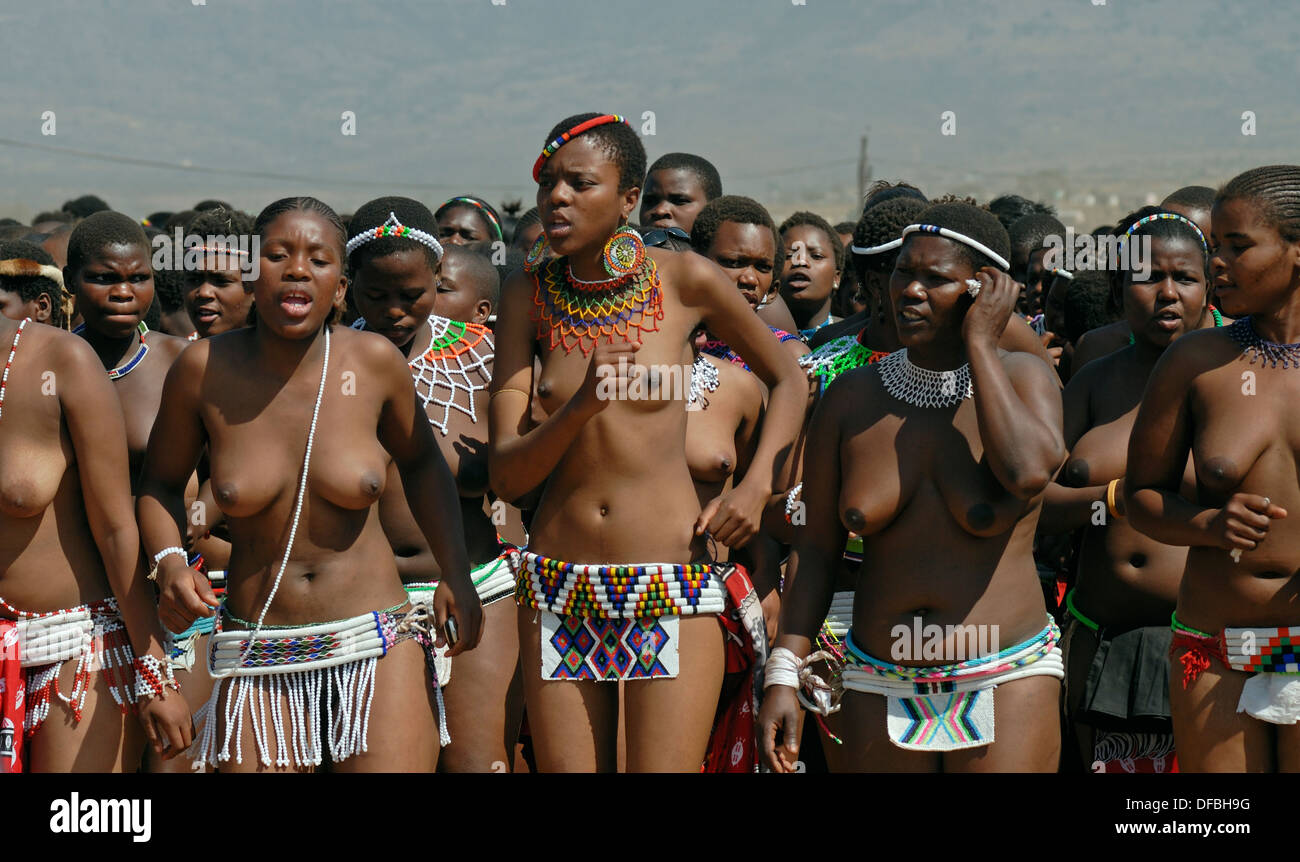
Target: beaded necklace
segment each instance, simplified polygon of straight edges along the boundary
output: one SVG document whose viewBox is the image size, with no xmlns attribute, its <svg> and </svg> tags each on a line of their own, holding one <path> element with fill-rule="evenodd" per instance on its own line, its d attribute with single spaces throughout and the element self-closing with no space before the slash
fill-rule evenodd
<svg viewBox="0 0 1300 862">
<path fill-rule="evenodd" d="M 30 318 L 24 318 L 19 324 L 12 343 L 10 352 L 1 377 L 0 378 L 0 416 L 2 416 L 3 407 L 7 383 L 20 339 L 26 325 L 30 322 Z"/>
<path fill-rule="evenodd" d="M 553 351 L 558 345 L 568 354 L 576 346 L 587 357 L 603 337 L 612 343 L 616 335 L 627 341 L 633 341 L 632 328 L 644 332 L 658 331 L 658 324 L 663 318 L 663 296 L 655 262 L 647 256 L 641 266 L 626 274 L 606 281 L 584 282 L 573 277 L 566 258 L 552 259 L 542 264 L 531 274 L 535 283 L 534 312 L 539 340 L 546 339 Z"/>
<path fill-rule="evenodd" d="M 880 361 L 889 353 L 873 350 L 865 345 L 864 341 L 867 330 L 865 326 L 857 335 L 845 335 L 830 341 L 798 359 L 800 366 L 804 368 L 810 380 L 816 380 L 822 389 L 842 373 Z"/>
<path fill-rule="evenodd" d="M 1220 312 L 1213 305 L 1209 305 L 1208 307 L 1214 319 L 1216 328 L 1224 326 L 1223 318 Z M 1131 346 L 1137 342 L 1133 333 L 1130 333 L 1128 342 Z"/>
<path fill-rule="evenodd" d="M 720 381 L 719 370 L 702 355 L 696 357 L 692 367 L 688 401 L 688 409 L 698 402 L 702 405 L 699 409 L 707 409 L 708 399 L 703 396 L 703 392 L 713 392 L 718 389 Z"/>
<path fill-rule="evenodd" d="M 1250 363 L 1255 364 L 1257 360 L 1262 365 L 1266 363 L 1275 368 L 1280 363 L 1284 369 L 1292 367 L 1300 368 L 1300 343 L 1283 344 L 1268 341 L 1262 338 L 1254 327 L 1251 316 L 1245 316 L 1226 328 L 1226 332 L 1240 345 L 1244 353 L 1250 354 Z"/>
<path fill-rule="evenodd" d="M 430 403 L 442 408 L 442 420 L 430 415 L 429 422 L 445 437 L 448 433 L 450 412 L 454 409 L 468 416 L 472 422 L 477 422 L 474 393 L 487 389 L 492 378 L 488 365 L 495 356 L 491 330 L 478 324 L 455 321 L 432 314 L 429 318 L 431 333 L 429 347 L 409 362 L 417 392 L 428 416 Z M 464 392 L 469 404 L 463 406 L 457 399 L 457 392 Z M 450 393 L 445 397 L 440 396 L 440 390 Z"/>
<path fill-rule="evenodd" d="M 124 364 L 107 370 L 109 380 L 116 380 L 127 375 L 141 363 L 147 354 L 149 349 L 144 336 L 149 332 L 146 322 L 142 321 L 136 327 L 140 343 L 137 352 Z M 84 323 L 72 330 L 73 334 L 81 335 L 85 329 Z"/>
<path fill-rule="evenodd" d="M 916 366 L 909 361 L 906 347 L 891 353 L 876 364 L 886 390 L 894 397 L 914 406 L 928 408 L 948 408 L 974 396 L 969 362 L 956 369 L 938 372 Z"/>
</svg>

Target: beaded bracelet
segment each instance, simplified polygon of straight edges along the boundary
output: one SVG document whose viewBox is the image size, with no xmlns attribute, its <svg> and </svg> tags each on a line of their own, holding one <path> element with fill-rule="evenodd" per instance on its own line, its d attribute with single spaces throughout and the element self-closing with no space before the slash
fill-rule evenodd
<svg viewBox="0 0 1300 862">
<path fill-rule="evenodd" d="M 184 548 L 177 546 L 172 546 L 163 549 L 153 556 L 152 567 L 148 575 L 148 580 L 157 581 L 157 573 L 161 560 L 170 555 L 177 554 L 181 555 L 188 562 L 188 555 Z"/>
<path fill-rule="evenodd" d="M 787 524 L 793 524 L 793 515 L 797 504 L 796 501 L 802 489 L 802 481 L 793 487 L 792 487 L 786 496 L 785 503 L 784 516 Z"/>
<path fill-rule="evenodd" d="M 137 699 L 162 695 L 164 688 L 170 688 L 179 693 L 181 688 L 175 679 L 172 666 L 152 655 L 145 654 L 134 659 L 133 665 L 135 673 L 135 694 Z"/>
</svg>

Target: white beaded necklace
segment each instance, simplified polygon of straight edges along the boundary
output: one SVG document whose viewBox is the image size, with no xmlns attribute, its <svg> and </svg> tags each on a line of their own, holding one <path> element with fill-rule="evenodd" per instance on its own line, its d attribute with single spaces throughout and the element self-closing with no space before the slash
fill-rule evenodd
<svg viewBox="0 0 1300 862">
<path fill-rule="evenodd" d="M 689 409 L 703 409 L 703 408 L 690 408 L 702 399 L 702 392 L 713 392 L 717 390 L 719 385 L 719 370 L 702 355 L 696 357 L 692 367 L 688 401 L 687 404 Z M 708 404 L 705 399 L 704 404 Z"/>
<path fill-rule="evenodd" d="M 248 640 L 246 649 L 241 659 L 241 663 L 245 661 L 252 650 L 265 617 L 277 592 L 290 558 L 300 518 L 319 413 L 321 407 L 327 377 L 330 352 L 330 341 L 329 324 L 326 322 L 324 336 L 324 356 L 320 382 L 311 420 L 303 466 L 298 485 L 290 530 L 285 551 L 271 590 Z"/>
<path fill-rule="evenodd" d="M 30 322 L 30 318 L 24 318 L 19 324 L 12 343 L 11 350 L 6 363 L 4 367 L 2 377 L 0 377 L 0 415 L 2 415 L 2 410 L 10 372 L 16 353 L 18 345 L 26 325 Z"/>
<path fill-rule="evenodd" d="M 937 372 L 915 366 L 908 359 L 906 348 L 892 352 L 876 365 L 885 388 L 894 397 L 913 406 L 928 408 L 948 408 L 974 395 L 969 362 L 954 370 Z"/>
</svg>

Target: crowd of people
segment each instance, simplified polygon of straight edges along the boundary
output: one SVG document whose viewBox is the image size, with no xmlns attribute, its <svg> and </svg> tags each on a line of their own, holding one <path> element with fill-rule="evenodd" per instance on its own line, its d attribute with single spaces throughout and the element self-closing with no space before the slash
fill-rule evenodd
<svg viewBox="0 0 1300 862">
<path fill-rule="evenodd" d="M 640 136 L 618 115 L 580 114 L 552 128 L 532 169 L 537 207 L 521 214 L 465 194 L 432 209 L 410 197 L 377 197 L 344 216 L 316 197 L 281 198 L 252 216 L 218 199 L 138 219 L 88 195 L 26 222 L 0 222 L 0 772 L 139 771 L 747 772 L 862 771 L 1291 771 L 1300 768 L 1300 620 L 1293 605 L 1300 539 L 1287 516 L 1300 502 L 1294 411 L 1300 382 L 1300 166 L 1256 167 L 1215 189 L 1191 185 L 1079 238 L 1097 253 L 1076 259 L 1052 207 L 1022 198 L 931 197 L 906 181 L 873 184 L 854 223 L 800 211 L 778 224 L 758 200 L 724 193 L 719 171 L 701 156 L 672 152 L 649 165 Z"/>
</svg>

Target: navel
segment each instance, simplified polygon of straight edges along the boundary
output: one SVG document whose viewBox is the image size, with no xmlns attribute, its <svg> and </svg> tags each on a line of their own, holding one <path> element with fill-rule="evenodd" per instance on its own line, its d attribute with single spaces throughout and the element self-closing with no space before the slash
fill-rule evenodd
<svg viewBox="0 0 1300 862">
<path fill-rule="evenodd" d="M 1140 553 L 1135 553 L 1130 555 L 1129 560 L 1130 565 L 1135 568 L 1143 568 L 1147 563 L 1147 555 Z"/>
</svg>

